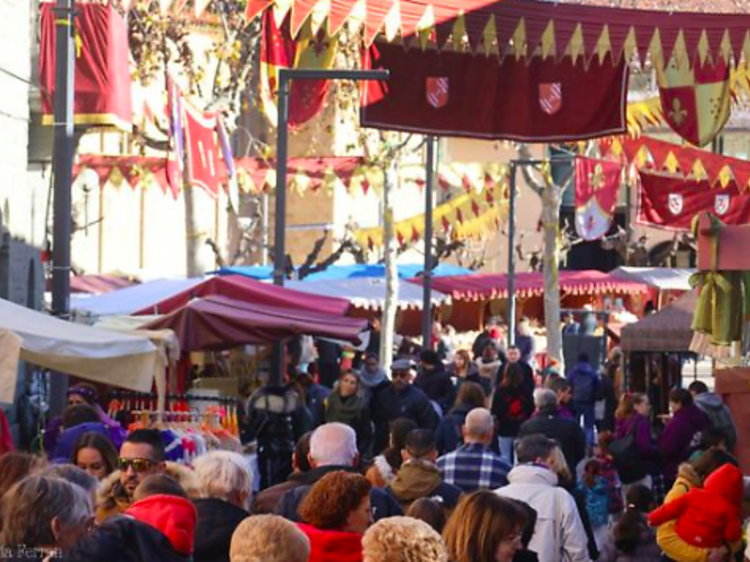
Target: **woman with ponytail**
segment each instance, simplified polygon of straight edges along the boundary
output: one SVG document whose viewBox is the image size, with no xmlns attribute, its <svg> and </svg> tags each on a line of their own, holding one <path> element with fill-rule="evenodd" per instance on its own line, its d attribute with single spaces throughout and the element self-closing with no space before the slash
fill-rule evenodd
<svg viewBox="0 0 750 562">
<path fill-rule="evenodd" d="M 656 543 L 654 531 L 647 526 L 646 514 L 655 507 L 653 495 L 650 489 L 643 485 L 637 484 L 631 487 L 626 496 L 626 508 L 621 518 L 611 529 L 608 538 L 600 552 L 599 562 L 661 562 L 661 552 Z"/>
</svg>

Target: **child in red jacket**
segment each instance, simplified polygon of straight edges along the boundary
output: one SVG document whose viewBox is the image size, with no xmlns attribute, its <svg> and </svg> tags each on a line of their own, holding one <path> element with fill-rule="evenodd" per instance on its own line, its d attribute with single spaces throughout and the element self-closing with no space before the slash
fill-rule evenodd
<svg viewBox="0 0 750 562">
<path fill-rule="evenodd" d="M 649 523 L 653 526 L 658 526 L 668 521 L 676 519 L 675 531 L 682 540 L 693 546 L 701 548 L 715 548 L 738 541 L 742 535 L 742 527 L 740 510 L 744 489 L 742 473 L 735 465 L 725 464 L 706 478 L 703 488 L 693 488 L 690 492 L 658 508 L 649 515 Z"/>
</svg>

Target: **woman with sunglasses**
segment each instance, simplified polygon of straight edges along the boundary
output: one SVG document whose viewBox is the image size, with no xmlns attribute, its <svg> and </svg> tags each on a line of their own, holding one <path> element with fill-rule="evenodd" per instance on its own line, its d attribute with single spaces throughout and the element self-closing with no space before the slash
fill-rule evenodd
<svg viewBox="0 0 750 562">
<path fill-rule="evenodd" d="M 99 480 L 103 480 L 117 469 L 118 456 L 117 451 L 112 443 L 107 437 L 95 432 L 90 432 L 82 435 L 75 444 L 70 460 L 72 464 L 85 471 Z"/>
</svg>

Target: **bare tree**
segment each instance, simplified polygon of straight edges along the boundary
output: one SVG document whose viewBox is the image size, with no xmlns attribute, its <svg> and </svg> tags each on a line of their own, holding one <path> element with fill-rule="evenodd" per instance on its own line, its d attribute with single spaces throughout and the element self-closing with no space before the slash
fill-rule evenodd
<svg viewBox="0 0 750 562">
<path fill-rule="evenodd" d="M 522 165 L 520 169 L 526 182 L 542 199 L 543 256 L 545 325 L 547 334 L 547 352 L 549 358 L 563 362 L 562 343 L 562 336 L 560 328 L 561 308 L 561 301 L 559 283 L 559 266 L 561 254 L 560 210 L 562 202 L 562 193 L 574 178 L 573 169 L 559 184 L 553 181 L 549 168 L 545 166 Z M 519 158 L 523 160 L 534 160 L 527 145 L 521 143 L 518 147 Z"/>
</svg>

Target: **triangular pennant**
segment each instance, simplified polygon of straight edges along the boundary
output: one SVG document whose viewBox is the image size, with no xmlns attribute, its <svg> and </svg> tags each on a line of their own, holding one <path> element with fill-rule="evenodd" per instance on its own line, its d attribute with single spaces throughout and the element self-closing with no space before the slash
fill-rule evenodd
<svg viewBox="0 0 750 562">
<path fill-rule="evenodd" d="M 247 0 L 247 3 L 245 11 L 245 19 L 249 21 L 258 15 L 273 4 L 273 0 Z M 125 0 L 129 2 L 133 0 Z"/>
</svg>

